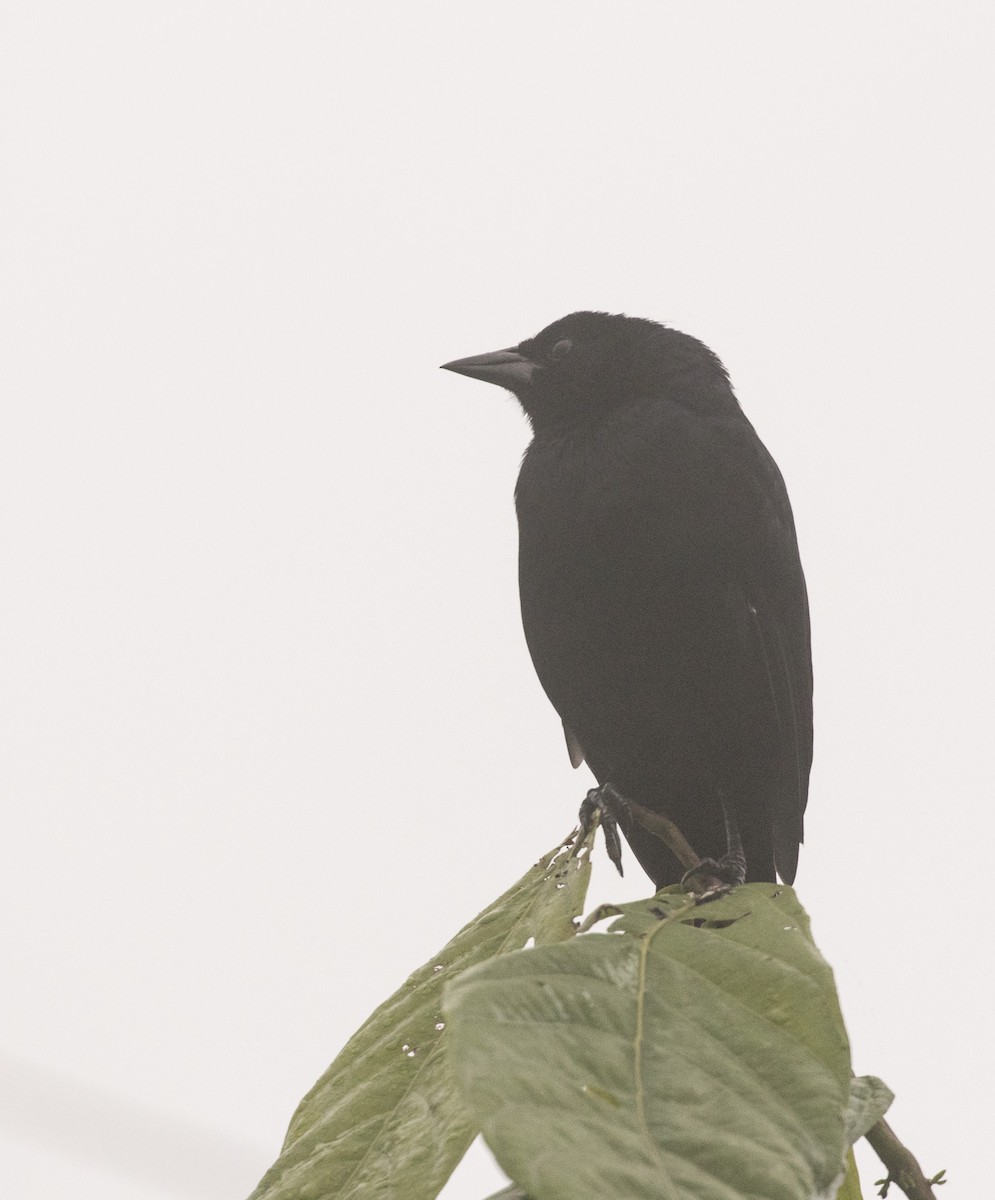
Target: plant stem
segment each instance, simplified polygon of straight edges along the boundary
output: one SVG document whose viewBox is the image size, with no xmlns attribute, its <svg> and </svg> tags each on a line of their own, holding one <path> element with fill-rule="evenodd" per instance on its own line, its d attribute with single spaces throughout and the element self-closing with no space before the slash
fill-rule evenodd
<svg viewBox="0 0 995 1200">
<path fill-rule="evenodd" d="M 902 1144 L 886 1121 L 881 1119 L 864 1135 L 887 1169 L 887 1177 L 878 1195 L 886 1196 L 888 1185 L 893 1182 L 904 1192 L 908 1200 L 938 1200 L 931 1181 L 926 1177 L 914 1155 Z"/>
</svg>

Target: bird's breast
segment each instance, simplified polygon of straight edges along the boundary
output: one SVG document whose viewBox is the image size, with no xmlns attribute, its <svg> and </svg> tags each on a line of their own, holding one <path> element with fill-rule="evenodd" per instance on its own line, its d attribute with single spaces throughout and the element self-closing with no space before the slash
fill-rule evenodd
<svg viewBox="0 0 995 1200">
<path fill-rule="evenodd" d="M 627 500 L 628 471 L 620 451 L 608 439 L 588 437 L 533 443 L 524 458 L 516 490 L 516 505 L 520 535 L 521 562 L 540 579 L 582 582 L 575 575 L 610 556 L 632 510 Z"/>
</svg>

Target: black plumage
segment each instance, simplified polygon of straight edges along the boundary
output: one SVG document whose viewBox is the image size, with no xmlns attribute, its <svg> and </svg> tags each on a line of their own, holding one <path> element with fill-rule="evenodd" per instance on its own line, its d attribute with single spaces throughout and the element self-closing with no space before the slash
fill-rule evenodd
<svg viewBox="0 0 995 1200">
<path fill-rule="evenodd" d="M 578 311 L 511 349 L 448 363 L 446 368 L 507 387 L 517 396 L 534 430 L 515 489 L 520 533 L 520 592 L 525 635 L 540 681 L 564 723 L 571 762 L 585 758 L 600 783 L 610 782 L 627 798 L 674 821 L 698 854 L 718 859 L 728 850 L 724 808 L 739 825 L 749 881 L 795 878 L 812 753 L 812 682 L 808 605 L 789 500 L 778 468 L 742 412 L 720 360 L 700 341 L 646 319 Z M 660 839 L 635 822 L 625 833 L 637 858 L 657 887 L 679 880 L 684 869 Z"/>
</svg>

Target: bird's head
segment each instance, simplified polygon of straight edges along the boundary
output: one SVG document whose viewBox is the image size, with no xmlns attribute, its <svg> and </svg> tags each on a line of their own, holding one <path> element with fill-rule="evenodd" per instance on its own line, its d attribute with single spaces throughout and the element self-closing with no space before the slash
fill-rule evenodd
<svg viewBox="0 0 995 1200">
<path fill-rule="evenodd" d="M 534 336 L 511 348 L 448 362 L 442 368 L 506 387 L 516 396 L 535 429 L 568 428 L 596 420 L 629 401 L 667 396 L 684 404 L 713 411 L 736 405 L 721 361 L 700 341 L 650 320 L 600 312 L 580 311 L 559 319 Z"/>
</svg>

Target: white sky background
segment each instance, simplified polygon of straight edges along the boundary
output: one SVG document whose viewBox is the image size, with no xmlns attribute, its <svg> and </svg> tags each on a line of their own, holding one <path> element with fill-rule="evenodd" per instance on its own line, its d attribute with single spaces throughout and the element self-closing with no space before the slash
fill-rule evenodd
<svg viewBox="0 0 995 1200">
<path fill-rule="evenodd" d="M 788 479 L 811 593 L 816 669 L 816 763 L 798 888 L 839 984 L 858 1071 L 880 1074 L 899 1094 L 890 1119 L 928 1169 L 948 1168 L 944 1200 L 972 1200 L 991 1189 L 986 1129 L 991 1078 L 992 584 L 993 20 L 987 4 L 607 3 L 23 3 L 0 12 L 0 319 L 3 751 L 0 869 L 0 1144 L 5 1192 L 22 1200 L 224 1200 L 245 1195 L 274 1157 L 295 1104 L 374 1005 L 569 829 L 590 776 L 570 771 L 558 721 L 536 681 L 519 626 L 512 490 L 528 427 L 508 396 L 437 369 L 441 361 L 512 344 L 572 309 L 593 307 L 658 318 L 705 339 L 727 363 L 742 402 Z M 480 1150 L 453 1176 L 445 1200 L 481 1200 L 503 1177 Z M 648 893 L 633 859 L 621 884 L 600 852 L 591 901 Z"/>
</svg>

